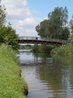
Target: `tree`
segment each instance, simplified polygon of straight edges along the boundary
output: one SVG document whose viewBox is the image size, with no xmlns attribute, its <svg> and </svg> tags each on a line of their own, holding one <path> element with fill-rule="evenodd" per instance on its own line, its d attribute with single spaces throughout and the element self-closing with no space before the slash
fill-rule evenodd
<svg viewBox="0 0 73 98">
<path fill-rule="evenodd" d="M 48 37 L 49 33 L 49 28 L 48 30 L 49 26 L 48 28 L 49 22 L 48 20 L 43 20 L 45 21 L 40 22 L 40 25 L 36 26 L 36 31 L 38 32 L 38 36 L 39 34 L 42 38 L 47 37 Z"/>
<path fill-rule="evenodd" d="M 71 33 L 73 33 L 73 15 L 72 18 L 70 21 L 70 25 Z"/>
<path fill-rule="evenodd" d="M 72 42 L 73 44 L 73 15 L 72 18 L 70 21 L 70 30 L 71 32 L 69 40 L 71 44 Z"/>
<path fill-rule="evenodd" d="M 18 48 L 18 43 L 17 42 L 18 38 L 15 31 L 11 26 L 12 25 L 7 25 L 9 26 L 2 26 L 0 29 L 0 44 L 4 43 L 11 46 L 13 49 L 17 50 Z"/>
<path fill-rule="evenodd" d="M 68 40 L 70 32 L 70 30 L 66 27 L 65 27 L 62 32 L 62 36 L 61 34 L 60 39 Z"/>
<path fill-rule="evenodd" d="M 48 19 L 43 21 L 37 26 L 36 25 L 36 30 L 41 37 L 50 38 L 64 39 L 67 39 L 69 34 L 68 26 L 67 28 L 66 25 L 68 21 L 68 12 L 66 6 L 63 10 L 62 6 L 61 8 L 57 7 L 53 10 L 55 11 L 52 11 L 52 12 L 48 14 Z M 66 30 L 67 32 L 67 37 L 66 34 Z"/>
<path fill-rule="evenodd" d="M 6 8 L 5 10 L 4 6 L 1 5 L 1 0 L 0 1 L 0 27 L 4 25 L 6 18 L 5 20 L 6 17 L 6 13 L 5 12 Z"/>
<path fill-rule="evenodd" d="M 1 5 L 1 0 L 0 1 L 0 44 L 4 44 L 3 43 L 7 45 L 10 45 L 13 49 L 17 50 L 18 48 L 18 43 L 17 42 L 18 38 L 15 31 L 11 26 L 10 24 L 7 26 L 5 26 L 6 15 L 5 10 L 7 9 L 3 8 L 5 7 Z"/>
</svg>

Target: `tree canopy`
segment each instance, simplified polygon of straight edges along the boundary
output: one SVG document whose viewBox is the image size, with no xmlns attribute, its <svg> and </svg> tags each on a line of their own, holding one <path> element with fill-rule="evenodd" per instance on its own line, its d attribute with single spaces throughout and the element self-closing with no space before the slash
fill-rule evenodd
<svg viewBox="0 0 73 98">
<path fill-rule="evenodd" d="M 48 38 L 52 38 L 63 39 L 67 39 L 69 34 L 69 30 L 67 26 L 66 26 L 68 22 L 68 12 L 66 6 L 65 8 L 59 7 L 61 8 L 57 7 L 53 10 L 55 11 L 50 12 L 48 15 L 48 19 L 44 20 L 41 22 L 40 23 L 40 24 L 36 26 L 36 31 L 38 32 L 38 36 L 39 34 L 41 38 L 42 37 L 43 39 L 43 37 Z"/>
<path fill-rule="evenodd" d="M 8 45 L 11 45 L 13 49 L 16 49 L 14 50 L 18 49 L 18 43 L 17 42 L 18 38 L 14 29 L 9 25 L 7 26 L 2 26 L 0 29 L 0 44 L 4 43 Z"/>
<path fill-rule="evenodd" d="M 70 22 L 70 25 L 71 33 L 73 33 L 73 15 L 72 18 Z"/>
<path fill-rule="evenodd" d="M 18 48 L 17 38 L 18 39 L 16 32 L 12 27 L 10 24 L 6 26 L 5 25 L 6 15 L 5 10 L 6 10 L 1 4 L 1 0 L 0 1 L 0 44 L 4 44 L 3 43 L 7 45 L 10 45 L 13 49 L 17 50 Z"/>
<path fill-rule="evenodd" d="M 1 0 L 0 1 L 0 27 L 4 25 L 6 19 L 6 15 L 5 10 L 7 9 L 3 8 L 5 7 L 1 5 Z"/>
</svg>

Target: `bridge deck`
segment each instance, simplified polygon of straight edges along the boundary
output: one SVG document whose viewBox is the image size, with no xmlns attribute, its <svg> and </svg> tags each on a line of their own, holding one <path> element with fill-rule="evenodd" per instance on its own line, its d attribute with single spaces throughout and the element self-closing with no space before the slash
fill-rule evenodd
<svg viewBox="0 0 73 98">
<path fill-rule="evenodd" d="M 50 39 L 43 38 L 43 39 L 39 37 L 29 37 L 25 36 L 27 37 L 21 36 L 23 37 L 19 37 L 18 43 L 21 43 L 19 44 L 23 43 L 22 44 L 27 43 L 35 44 L 33 43 L 41 44 L 45 44 L 43 43 L 48 44 L 62 44 L 60 45 L 65 44 L 67 43 L 67 40 L 62 40 L 56 39 L 52 39 L 48 38 Z"/>
</svg>

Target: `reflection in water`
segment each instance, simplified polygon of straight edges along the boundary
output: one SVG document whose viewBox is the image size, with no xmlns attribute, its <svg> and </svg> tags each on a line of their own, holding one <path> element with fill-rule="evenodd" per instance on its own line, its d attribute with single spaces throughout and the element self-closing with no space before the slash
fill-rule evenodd
<svg viewBox="0 0 73 98">
<path fill-rule="evenodd" d="M 73 66 L 69 65 L 66 64 L 62 62 L 62 63 L 58 61 L 56 62 L 51 63 L 52 61 L 52 59 L 50 58 L 44 59 L 47 60 L 46 62 L 42 63 L 42 59 L 40 58 L 36 59 L 32 53 L 21 53 L 19 59 L 20 59 L 20 63 L 25 63 L 23 64 L 27 63 L 26 64 L 28 63 L 28 65 L 21 66 L 22 72 L 22 77 L 25 78 L 28 84 L 29 89 L 29 93 L 28 98 L 72 98 L 73 96 L 73 75 L 72 77 L 73 73 Z M 38 62 L 38 63 L 35 62 L 35 58 Z M 71 63 L 72 65 L 72 62 Z"/>
</svg>

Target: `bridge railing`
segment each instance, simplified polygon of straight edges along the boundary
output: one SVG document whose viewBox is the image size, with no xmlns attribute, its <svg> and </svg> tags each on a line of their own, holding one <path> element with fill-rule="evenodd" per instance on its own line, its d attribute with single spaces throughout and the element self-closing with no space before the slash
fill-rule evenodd
<svg viewBox="0 0 73 98">
<path fill-rule="evenodd" d="M 67 43 L 67 40 L 63 40 L 57 39 L 46 38 L 34 37 L 30 36 L 32 37 L 28 36 L 21 36 L 20 35 L 19 40 L 35 40 L 44 41 L 48 41 L 52 42 L 50 41 L 54 42 Z"/>
<path fill-rule="evenodd" d="M 19 39 L 21 40 L 25 40 L 25 39 L 29 40 L 30 39 L 34 40 L 39 37 L 34 37 L 30 36 L 32 37 L 26 36 L 20 36 Z"/>
<path fill-rule="evenodd" d="M 21 36 L 20 35 L 19 40 L 45 40 L 47 39 L 43 39 L 39 37 L 34 37 L 30 36 L 32 37 L 28 36 Z"/>
</svg>

